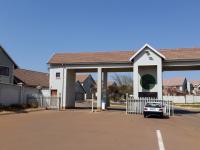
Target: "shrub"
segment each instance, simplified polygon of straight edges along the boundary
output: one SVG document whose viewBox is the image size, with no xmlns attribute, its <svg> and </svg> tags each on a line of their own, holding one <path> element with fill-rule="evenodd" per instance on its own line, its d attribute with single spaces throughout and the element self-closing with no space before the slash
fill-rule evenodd
<svg viewBox="0 0 200 150">
<path fill-rule="evenodd" d="M 10 104 L 12 105 L 8 106 L 8 109 L 14 110 L 12 109 L 16 110 L 25 109 L 25 106 L 21 104 Z"/>
<path fill-rule="evenodd" d="M 27 105 L 28 108 L 38 108 L 39 107 L 39 103 L 35 100 L 31 100 L 33 101 L 29 101 Z"/>
<path fill-rule="evenodd" d="M 0 111 L 2 111 L 6 108 L 5 107 L 4 105 L 0 103 Z"/>
</svg>

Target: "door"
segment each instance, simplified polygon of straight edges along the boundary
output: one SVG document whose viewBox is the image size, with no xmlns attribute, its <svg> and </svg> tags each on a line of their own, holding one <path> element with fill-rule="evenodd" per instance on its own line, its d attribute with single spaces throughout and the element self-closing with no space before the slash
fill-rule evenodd
<svg viewBox="0 0 200 150">
<path fill-rule="evenodd" d="M 51 90 L 51 96 L 57 96 L 57 90 Z"/>
</svg>

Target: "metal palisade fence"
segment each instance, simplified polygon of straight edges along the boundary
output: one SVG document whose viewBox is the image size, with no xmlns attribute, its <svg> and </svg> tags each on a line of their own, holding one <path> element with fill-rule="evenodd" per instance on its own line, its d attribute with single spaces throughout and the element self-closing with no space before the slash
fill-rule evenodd
<svg viewBox="0 0 200 150">
<path fill-rule="evenodd" d="M 59 97 L 52 96 L 46 97 L 39 95 L 35 96 L 31 95 L 33 96 L 29 96 L 27 99 L 27 100 L 26 104 L 31 105 L 38 105 L 36 106 L 48 109 L 55 109 L 59 110 L 61 107 L 61 98 Z"/>
<path fill-rule="evenodd" d="M 173 102 L 168 100 L 161 100 L 150 98 L 146 98 L 146 97 L 144 98 L 134 99 L 134 97 L 128 97 L 127 95 L 126 102 L 126 113 L 129 114 L 143 114 L 143 110 L 145 105 L 150 102 L 159 102 L 166 107 L 166 112 L 167 116 L 172 116 L 174 115 L 174 111 Z"/>
<path fill-rule="evenodd" d="M 58 109 L 58 111 L 61 107 L 61 101 L 60 97 L 57 97 L 51 96 L 49 97 L 43 97 L 44 107 L 46 107 L 48 109 Z"/>
</svg>

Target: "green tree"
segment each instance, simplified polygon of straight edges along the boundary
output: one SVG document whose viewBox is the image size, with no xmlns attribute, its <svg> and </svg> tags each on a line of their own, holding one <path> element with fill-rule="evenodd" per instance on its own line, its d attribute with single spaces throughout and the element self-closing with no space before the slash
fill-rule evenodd
<svg viewBox="0 0 200 150">
<path fill-rule="evenodd" d="M 111 100 L 115 100 L 116 101 L 124 99 L 126 95 L 126 93 L 131 94 L 133 93 L 133 80 L 131 76 L 125 75 L 114 74 L 112 77 L 113 81 L 117 84 L 109 86 L 108 90 L 109 92 L 109 97 Z"/>
</svg>

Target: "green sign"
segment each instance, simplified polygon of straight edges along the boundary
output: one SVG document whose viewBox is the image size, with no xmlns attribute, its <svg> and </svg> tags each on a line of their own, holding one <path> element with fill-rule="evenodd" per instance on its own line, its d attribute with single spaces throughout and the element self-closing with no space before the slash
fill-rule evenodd
<svg viewBox="0 0 200 150">
<path fill-rule="evenodd" d="M 156 83 L 156 79 L 154 78 L 155 77 L 149 74 L 146 74 L 142 76 L 140 82 L 141 85 L 143 89 L 149 90 L 153 88 L 154 87 Z"/>
</svg>

